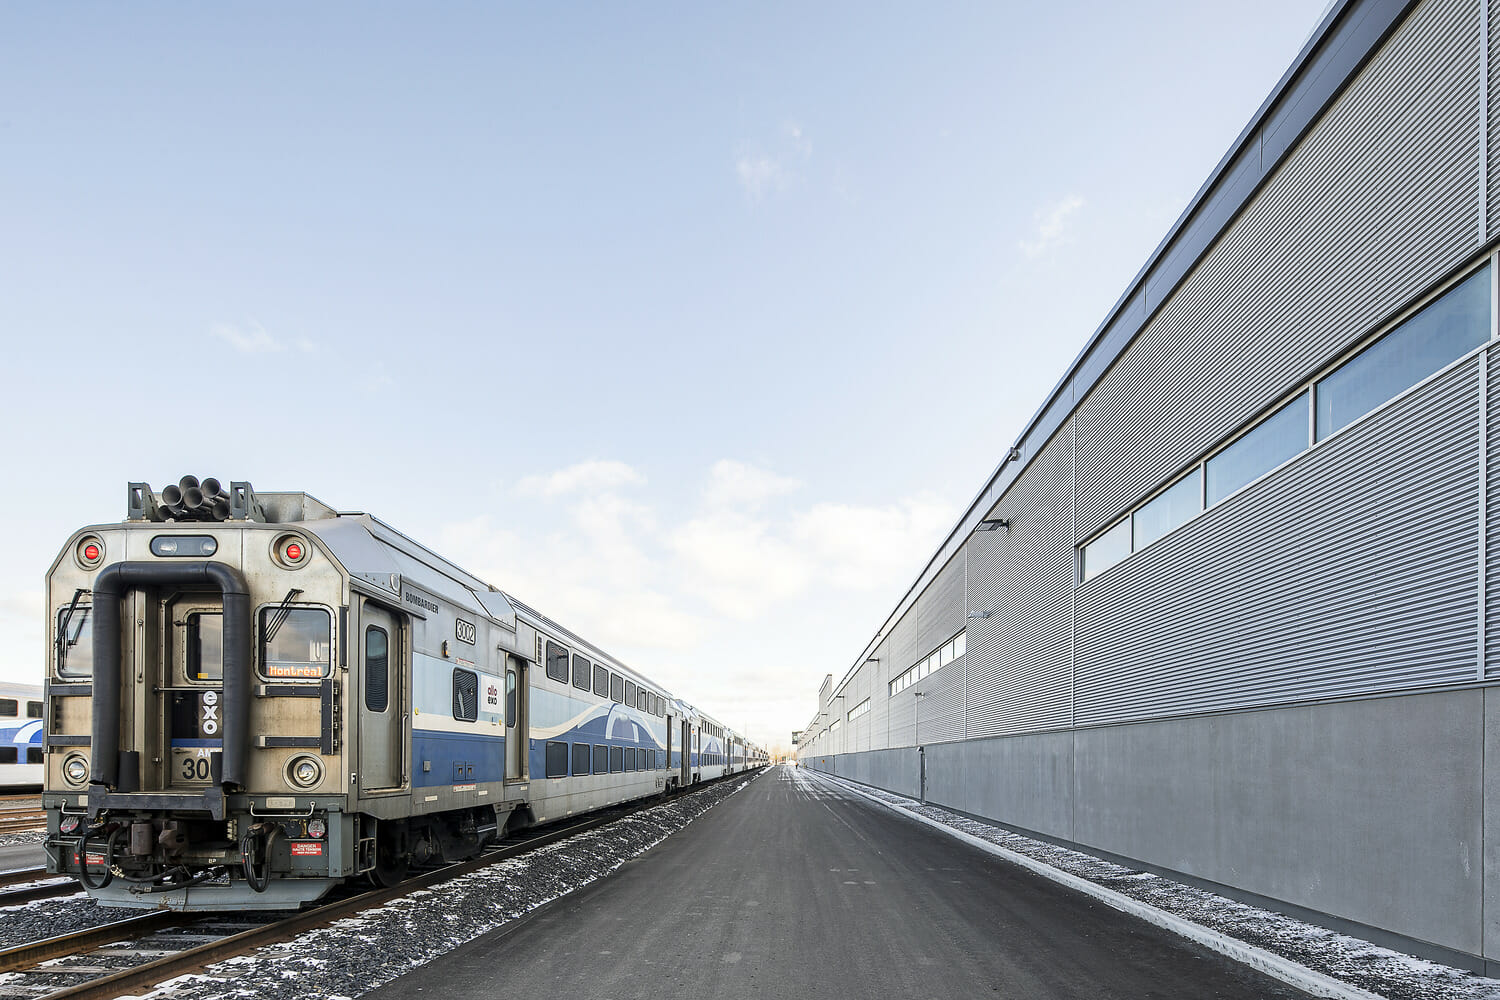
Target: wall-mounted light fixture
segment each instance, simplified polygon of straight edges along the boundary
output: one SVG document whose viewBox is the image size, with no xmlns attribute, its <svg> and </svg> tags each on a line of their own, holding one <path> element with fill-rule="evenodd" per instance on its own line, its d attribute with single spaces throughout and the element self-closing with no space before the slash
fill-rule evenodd
<svg viewBox="0 0 1500 1000">
<path fill-rule="evenodd" d="M 1003 529 L 1008 534 L 1010 530 L 1010 521 L 1007 519 L 993 518 L 981 520 L 974 528 L 975 531 L 993 531 Z"/>
</svg>

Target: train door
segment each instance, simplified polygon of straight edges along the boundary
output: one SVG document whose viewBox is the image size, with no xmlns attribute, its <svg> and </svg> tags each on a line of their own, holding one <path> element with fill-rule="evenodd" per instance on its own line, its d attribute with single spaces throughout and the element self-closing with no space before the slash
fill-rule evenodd
<svg viewBox="0 0 1500 1000">
<path fill-rule="evenodd" d="M 675 720 L 673 716 L 667 714 L 665 727 L 666 747 L 666 767 L 669 771 L 672 767 L 672 751 L 674 743 L 673 728 Z"/>
<path fill-rule="evenodd" d="M 527 749 L 529 741 L 528 730 L 526 687 L 526 662 L 518 658 L 508 657 L 505 678 L 505 751 L 506 759 L 505 780 L 509 782 L 525 781 L 527 777 Z"/>
<path fill-rule="evenodd" d="M 357 641 L 362 678 L 359 712 L 359 753 L 358 784 L 366 792 L 402 788 L 405 780 L 404 700 L 405 682 L 403 647 L 399 618 L 393 613 L 367 600 L 361 610 L 361 633 Z"/>
<path fill-rule="evenodd" d="M 167 696 L 167 785 L 199 790 L 213 782 L 215 769 L 213 759 L 222 751 L 223 623 L 222 602 L 218 595 L 178 594 L 165 601 L 167 646 L 166 682 L 161 688 Z"/>
<path fill-rule="evenodd" d="M 685 720 L 681 723 L 681 754 L 680 783 L 685 786 L 691 783 L 691 768 L 692 726 L 689 721 Z"/>
</svg>

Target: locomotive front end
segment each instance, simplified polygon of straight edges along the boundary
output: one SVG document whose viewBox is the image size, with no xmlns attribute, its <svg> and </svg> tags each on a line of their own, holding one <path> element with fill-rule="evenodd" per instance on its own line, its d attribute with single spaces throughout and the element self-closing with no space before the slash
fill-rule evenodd
<svg viewBox="0 0 1500 1000">
<path fill-rule="evenodd" d="M 70 540 L 48 574 L 48 653 L 44 805 L 48 814 L 48 871 L 76 876 L 96 899 L 109 905 L 196 910 L 293 908 L 317 898 L 361 867 L 359 818 L 350 815 L 341 736 L 341 629 L 347 619 L 347 577 L 337 562 L 300 523 L 333 513 L 302 493 L 257 497 L 247 482 L 228 489 L 189 478 L 156 496 L 147 484 L 131 484 L 128 521 L 84 529 Z"/>
</svg>

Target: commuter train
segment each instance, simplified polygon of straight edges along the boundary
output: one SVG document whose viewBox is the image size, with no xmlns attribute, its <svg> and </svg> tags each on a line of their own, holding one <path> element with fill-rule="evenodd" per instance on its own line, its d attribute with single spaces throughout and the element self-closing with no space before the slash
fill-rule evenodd
<svg viewBox="0 0 1500 1000">
<path fill-rule="evenodd" d="M 390 885 L 415 868 L 468 857 L 507 832 L 763 765 L 768 755 L 717 721 L 523 603 L 480 580 L 368 514 L 336 512 L 306 493 L 256 494 L 249 483 L 185 479 L 157 495 L 147 483 L 129 484 L 127 521 L 82 529 L 70 539 L 49 572 L 44 805 L 48 814 L 48 871 L 77 876 L 94 898 L 109 905 L 190 910 L 296 909 L 356 875 Z"/>
<path fill-rule="evenodd" d="M 0 791 L 16 793 L 40 790 L 43 784 L 43 688 L 38 685 L 0 683 Z"/>
</svg>

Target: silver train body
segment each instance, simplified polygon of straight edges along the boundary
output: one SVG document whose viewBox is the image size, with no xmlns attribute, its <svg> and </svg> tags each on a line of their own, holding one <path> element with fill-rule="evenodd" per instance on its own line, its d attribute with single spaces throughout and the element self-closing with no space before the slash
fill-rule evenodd
<svg viewBox="0 0 1500 1000">
<path fill-rule="evenodd" d="M 247 482 L 227 490 L 189 478 L 156 496 L 145 483 L 130 484 L 128 520 L 84 529 L 71 538 L 48 574 L 45 786 L 48 870 L 76 875 L 95 898 L 110 905 L 197 910 L 294 908 L 316 899 L 349 878 L 391 883 L 411 868 L 467 857 L 512 829 L 567 817 L 762 765 L 767 754 L 647 677 L 366 513 L 337 513 L 305 493 L 256 495 Z"/>
</svg>

